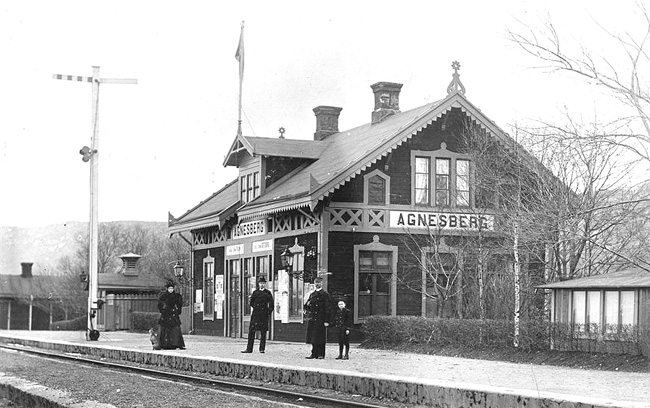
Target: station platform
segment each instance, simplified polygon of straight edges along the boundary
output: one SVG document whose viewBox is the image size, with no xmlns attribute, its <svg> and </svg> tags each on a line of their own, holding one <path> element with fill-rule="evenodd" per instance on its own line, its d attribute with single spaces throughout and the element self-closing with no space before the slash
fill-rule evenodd
<svg viewBox="0 0 650 408">
<path fill-rule="evenodd" d="M 87 341 L 83 332 L 0 330 L 0 342 L 24 345 L 123 360 L 261 381 L 321 388 L 421 405 L 460 407 L 547 407 L 578 408 L 595 407 L 650 408 L 650 374 L 638 373 L 586 370 L 416 354 L 360 348 L 352 344 L 349 360 L 336 360 L 338 344 L 328 344 L 325 360 L 304 359 L 309 355 L 311 346 L 303 343 L 268 341 L 264 355 L 257 351 L 258 341 L 252 354 L 241 354 L 247 342 L 241 339 L 195 335 L 185 335 L 186 350 L 153 350 L 147 333 L 102 332 L 98 341 Z"/>
</svg>

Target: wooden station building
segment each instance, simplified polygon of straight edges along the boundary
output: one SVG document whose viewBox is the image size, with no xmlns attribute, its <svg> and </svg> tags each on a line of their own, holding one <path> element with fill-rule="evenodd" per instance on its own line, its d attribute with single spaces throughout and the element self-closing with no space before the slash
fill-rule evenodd
<svg viewBox="0 0 650 408">
<path fill-rule="evenodd" d="M 325 289 L 336 299 L 344 299 L 353 313 L 355 325 L 372 315 L 452 316 L 459 313 L 452 304 L 443 305 L 429 294 L 440 288 L 440 282 L 431 282 L 419 268 L 431 253 L 439 253 L 447 287 L 456 274 L 451 269 L 469 269 L 473 263 L 471 254 L 462 248 L 461 239 L 480 234 L 496 234 L 498 211 L 479 198 L 473 183 L 475 176 L 472 158 L 459 141 L 463 128 L 469 123 L 504 149 L 512 149 L 516 142 L 468 100 L 458 74 L 459 65 L 454 63 L 454 75 L 443 99 L 406 111 L 400 111 L 399 100 L 402 84 L 383 82 L 373 83 L 374 105 L 369 107 L 371 122 L 343 131 L 337 129 L 341 107 L 319 106 L 313 109 L 316 117 L 316 130 L 312 140 L 294 140 L 279 138 L 236 136 L 222 164 L 239 168 L 239 177 L 178 218 L 169 215 L 169 233 L 191 234 L 194 315 L 193 332 L 197 334 L 236 337 L 246 337 L 250 315 L 248 299 L 259 277 L 266 277 L 276 303 L 269 336 L 276 340 L 304 341 L 306 324 L 303 314 L 303 303 L 313 286 L 314 276 L 323 276 Z M 402 277 L 414 267 L 416 271 L 415 290 Z M 504 270 L 512 266 L 507 255 L 492 265 Z M 438 238 L 437 245 L 428 245 L 426 238 L 433 234 Z M 415 252 L 407 241 L 417 241 L 420 236 L 420 245 Z M 465 301 L 474 296 L 466 292 Z"/>
</svg>

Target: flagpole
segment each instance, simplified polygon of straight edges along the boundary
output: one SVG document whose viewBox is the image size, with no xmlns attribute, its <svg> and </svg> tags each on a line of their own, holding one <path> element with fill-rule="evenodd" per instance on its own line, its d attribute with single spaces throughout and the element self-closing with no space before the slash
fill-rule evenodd
<svg viewBox="0 0 650 408">
<path fill-rule="evenodd" d="M 238 113 L 238 124 L 237 135 L 240 136 L 242 135 L 242 94 L 243 82 L 244 60 L 244 21 L 242 21 L 241 26 L 240 38 L 238 47 L 236 53 L 235 57 L 239 62 L 239 90 Z"/>
</svg>

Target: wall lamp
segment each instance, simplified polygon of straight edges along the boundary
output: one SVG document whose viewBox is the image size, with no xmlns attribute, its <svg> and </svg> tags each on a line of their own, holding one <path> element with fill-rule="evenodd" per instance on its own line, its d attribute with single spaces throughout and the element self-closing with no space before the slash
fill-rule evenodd
<svg viewBox="0 0 650 408">
<path fill-rule="evenodd" d="M 291 269 L 293 261 L 293 255 L 289 248 L 288 247 L 281 253 L 280 258 L 282 268 L 288 271 L 291 271 Z"/>
</svg>

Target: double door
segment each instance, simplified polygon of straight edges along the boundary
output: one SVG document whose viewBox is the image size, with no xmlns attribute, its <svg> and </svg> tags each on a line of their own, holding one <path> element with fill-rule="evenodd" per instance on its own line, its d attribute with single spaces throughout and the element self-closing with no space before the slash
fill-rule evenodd
<svg viewBox="0 0 650 408">
<path fill-rule="evenodd" d="M 267 287 L 273 294 L 273 278 L 271 270 L 272 260 L 270 255 L 261 255 L 227 260 L 228 291 L 227 298 L 227 331 L 226 335 L 234 338 L 247 336 L 250 322 L 251 309 L 249 305 L 250 296 L 256 288 L 257 282 L 260 277 L 264 277 L 267 281 Z M 268 331 L 272 334 L 272 329 Z"/>
</svg>

